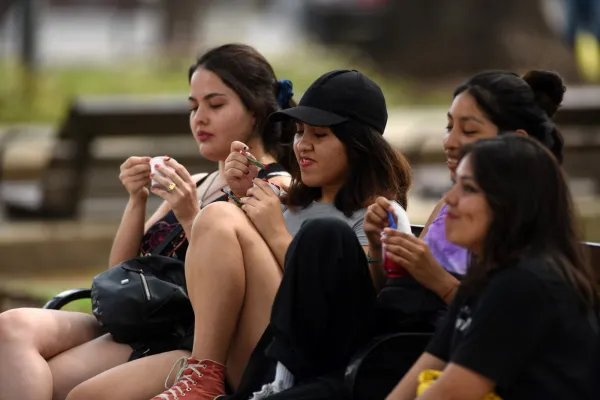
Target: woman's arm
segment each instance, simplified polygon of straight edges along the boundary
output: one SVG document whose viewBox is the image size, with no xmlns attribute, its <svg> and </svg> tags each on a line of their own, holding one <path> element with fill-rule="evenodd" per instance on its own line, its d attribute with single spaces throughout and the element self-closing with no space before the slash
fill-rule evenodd
<svg viewBox="0 0 600 400">
<path fill-rule="evenodd" d="M 441 282 L 434 291 L 440 298 L 444 303 L 449 304 L 453 301 L 458 289 L 460 285 L 460 281 L 449 273 L 444 270 L 444 276 L 440 278 L 442 278 Z M 433 262 L 438 263 L 434 259 Z"/>
<path fill-rule="evenodd" d="M 377 293 L 382 289 L 387 279 L 387 276 L 383 266 L 382 259 L 383 255 L 381 246 L 370 245 L 368 246 L 363 246 L 368 258 L 370 275 Z"/>
<path fill-rule="evenodd" d="M 272 243 L 268 243 L 268 244 L 276 258 L 280 267 L 283 269 L 284 265 L 285 256 L 288 248 L 292 240 L 292 236 L 286 228 L 284 232 L 282 229 L 280 236 L 272 239 Z M 277 176 L 268 179 L 269 182 L 279 186 L 280 188 L 289 187 L 291 181 L 291 177 L 287 176 Z"/>
<path fill-rule="evenodd" d="M 432 255 L 429 246 L 424 240 L 402 232 L 393 229 L 385 228 L 385 237 L 382 239 L 386 246 L 387 256 L 395 263 L 406 269 L 411 276 L 423 286 L 437 294 L 443 301 L 449 304 L 452 300 L 460 282 L 443 268 Z"/>
<path fill-rule="evenodd" d="M 145 233 L 153 225 L 166 215 L 172 208 L 167 201 L 163 201 L 157 209 L 145 223 L 147 198 L 130 198 L 126 207 L 118 230 L 115 236 L 109 259 L 109 268 L 138 255 L 141 242 Z M 194 182 L 198 182 L 209 175 L 205 173 L 192 175 Z M 192 230 L 188 227 L 183 227 L 186 233 Z M 206 187 L 200 195 L 201 196 L 207 188 Z"/>
<path fill-rule="evenodd" d="M 453 289 L 458 281 L 443 269 L 433 257 L 426 258 L 429 249 L 422 239 L 428 231 L 429 227 L 438 215 L 444 203 L 441 199 L 436 205 L 429 217 L 419 237 L 415 238 L 404 235 L 407 240 L 403 240 L 404 244 L 408 244 L 410 249 L 404 249 L 404 260 L 395 260 L 402 265 L 423 285 L 436 293 L 448 303 L 453 299 Z M 382 198 L 378 198 L 375 203 L 370 206 L 365 216 L 364 226 L 369 242 L 369 246 L 365 250 L 370 261 L 369 266 L 370 274 L 375 288 L 378 293 L 388 279 L 382 263 L 383 255 L 379 235 L 382 223 L 387 227 L 387 217 L 385 213 L 389 206 L 389 200 Z M 415 274 L 421 265 L 433 261 L 431 268 L 425 268 L 423 272 L 433 270 L 433 274 L 421 273 L 423 281 Z"/>
<path fill-rule="evenodd" d="M 114 239 L 109 258 L 109 268 L 138 255 L 140 246 L 144 233 L 148 228 L 165 215 L 169 211 L 170 207 L 165 201 L 144 225 L 144 221 L 146 214 L 146 206 L 147 198 L 138 197 L 136 198 L 131 197 L 128 202 L 122 217 L 120 225 Z"/>
<path fill-rule="evenodd" d="M 255 187 L 249 189 L 246 196 L 241 199 L 242 205 L 242 209 L 250 219 L 269 247 L 276 259 L 280 267 L 283 269 L 287 250 L 292 240 L 292 236 L 287 229 L 283 215 L 281 201 L 270 186 L 263 180 L 257 178 L 253 180 Z M 278 184 L 282 183 L 286 184 L 287 177 L 274 177 L 270 182 Z"/>
<path fill-rule="evenodd" d="M 444 361 L 426 352 L 421 356 L 404 376 L 387 398 L 387 400 L 413 400 L 417 397 L 418 377 L 421 372 L 426 369 L 441 370 L 445 368 L 446 364 Z"/>
</svg>

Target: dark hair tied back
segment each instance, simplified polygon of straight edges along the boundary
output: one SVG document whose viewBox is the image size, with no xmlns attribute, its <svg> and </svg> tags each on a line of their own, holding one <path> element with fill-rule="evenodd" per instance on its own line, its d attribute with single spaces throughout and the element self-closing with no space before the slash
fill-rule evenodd
<svg viewBox="0 0 600 400">
<path fill-rule="evenodd" d="M 566 88 L 561 77 L 558 73 L 551 71 L 546 71 L 532 70 L 525 74 L 522 79 L 526 81 L 533 91 L 537 102 L 550 118 L 554 116 L 562 102 L 566 91 Z"/>
<path fill-rule="evenodd" d="M 566 89 L 562 78 L 557 72 L 551 71 L 531 70 L 523 76 L 523 80 L 530 86 L 534 94 L 537 103 L 543 109 L 550 119 L 552 119 L 562 103 Z M 561 164 L 563 160 L 563 156 L 564 140 L 559 129 L 553 126 L 550 132 L 552 141 L 549 147 Z"/>
<path fill-rule="evenodd" d="M 563 159 L 564 142 L 560 132 L 552 120 L 564 97 L 565 89 L 562 79 L 556 72 L 534 70 L 529 72 L 522 78 L 512 72 L 504 71 L 488 71 L 477 74 L 458 87 L 454 93 L 454 97 L 466 91 L 474 98 L 479 107 L 498 128 L 499 132 L 523 130 L 531 137 L 536 139 L 551 151 L 560 163 Z"/>
<path fill-rule="evenodd" d="M 293 89 L 293 84 L 290 80 L 284 79 L 280 79 L 276 85 L 277 91 L 277 95 L 278 103 L 281 109 L 285 109 L 290 108 L 294 105 L 290 104 L 294 94 Z"/>
</svg>

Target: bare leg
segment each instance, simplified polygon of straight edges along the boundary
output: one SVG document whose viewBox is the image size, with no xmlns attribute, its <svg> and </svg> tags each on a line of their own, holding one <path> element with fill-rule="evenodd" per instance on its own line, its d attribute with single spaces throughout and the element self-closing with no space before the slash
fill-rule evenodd
<svg viewBox="0 0 600 400">
<path fill-rule="evenodd" d="M 99 374 L 112 368 L 127 362 L 133 350 L 129 345 L 117 343 L 112 340 L 111 336 L 107 334 L 64 352 L 51 359 L 48 363 L 52 372 L 53 382 L 53 400 L 62 400 L 66 398 L 68 393 L 76 386 L 85 381 Z"/>
<path fill-rule="evenodd" d="M 195 313 L 195 330 L 193 356 L 198 359 L 209 359 L 228 366 L 227 377 L 232 386 L 237 387 L 251 353 L 261 336 L 269 321 L 272 304 L 282 276 L 282 271 L 267 245 L 243 212 L 237 207 L 228 203 L 215 203 L 204 208 L 195 220 L 190 244 L 186 258 L 186 276 L 189 294 Z"/>
<path fill-rule="evenodd" d="M 51 400 L 53 392 L 53 380 L 52 373 L 47 360 L 65 351 L 94 339 L 100 334 L 99 326 L 95 318 L 89 314 L 51 310 L 22 308 L 6 311 L 0 315 L 0 400 L 14 399 L 27 400 Z"/>
<path fill-rule="evenodd" d="M 183 351 L 173 351 L 142 358 L 110 369 L 84 382 L 73 389 L 67 396 L 67 400 L 148 400 L 165 389 L 165 380 L 176 361 L 182 357 L 189 356 L 189 352 Z M 171 375 L 169 384 L 173 384 L 174 374 Z"/>
</svg>

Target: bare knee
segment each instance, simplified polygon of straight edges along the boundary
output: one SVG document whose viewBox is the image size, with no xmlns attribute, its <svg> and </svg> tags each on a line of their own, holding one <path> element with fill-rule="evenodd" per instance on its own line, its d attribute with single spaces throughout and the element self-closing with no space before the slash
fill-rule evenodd
<svg viewBox="0 0 600 400">
<path fill-rule="evenodd" d="M 32 332 L 35 332 L 35 324 L 33 316 L 31 315 L 32 309 L 24 308 L 19 308 L 6 311 L 0 314 L 0 345 L 4 344 L 5 345 L 11 342 L 20 341 L 27 341 L 32 339 Z"/>
<path fill-rule="evenodd" d="M 192 238 L 197 238 L 198 236 L 205 235 L 212 231 L 219 229 L 221 230 L 226 229 L 233 230 L 237 222 L 243 222 L 247 223 L 247 217 L 243 211 L 240 208 L 233 204 L 225 202 L 217 202 L 208 205 L 199 212 L 194 221 L 192 231 Z"/>
</svg>

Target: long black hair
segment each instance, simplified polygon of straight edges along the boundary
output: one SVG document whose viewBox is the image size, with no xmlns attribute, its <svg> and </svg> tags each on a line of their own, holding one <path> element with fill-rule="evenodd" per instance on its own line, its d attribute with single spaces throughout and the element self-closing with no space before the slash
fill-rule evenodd
<svg viewBox="0 0 600 400">
<path fill-rule="evenodd" d="M 464 157 L 468 157 L 475 180 L 485 196 L 492 213 L 492 219 L 480 254 L 472 257 L 464 284 L 466 290 L 476 290 L 482 287 L 492 271 L 502 268 L 523 256 L 544 256 L 550 263 L 578 293 L 583 304 L 587 307 L 596 306 L 598 297 L 595 272 L 588 261 L 583 246 L 580 242 L 580 232 L 575 215 L 573 203 L 563 170 L 547 148 L 541 146 L 539 142 L 526 136 L 513 133 L 479 141 L 463 148 Z"/>
</svg>

